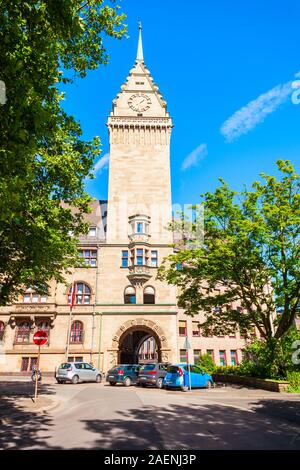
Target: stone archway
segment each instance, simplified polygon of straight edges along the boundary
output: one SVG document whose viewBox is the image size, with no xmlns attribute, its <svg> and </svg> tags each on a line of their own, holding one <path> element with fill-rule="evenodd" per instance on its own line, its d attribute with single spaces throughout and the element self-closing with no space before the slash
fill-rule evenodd
<svg viewBox="0 0 300 470">
<path fill-rule="evenodd" d="M 145 337 L 153 336 L 156 342 L 158 358 L 158 362 L 168 362 L 170 357 L 170 350 L 168 346 L 166 337 L 161 327 L 151 320 L 141 319 L 136 319 L 132 320 L 129 320 L 120 326 L 113 338 L 112 344 L 112 348 L 110 351 L 111 356 L 110 361 L 110 366 L 113 366 L 125 360 L 125 363 L 136 361 L 136 357 L 132 357 L 136 353 L 136 349 L 143 339 Z M 132 337 L 132 348 L 128 347 L 128 340 L 126 345 L 126 339 L 130 334 Z M 132 356 L 130 359 L 130 353 Z"/>
</svg>

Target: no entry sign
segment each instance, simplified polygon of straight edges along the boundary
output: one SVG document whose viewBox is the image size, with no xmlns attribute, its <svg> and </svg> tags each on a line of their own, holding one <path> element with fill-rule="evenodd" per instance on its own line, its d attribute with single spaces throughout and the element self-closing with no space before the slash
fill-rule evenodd
<svg viewBox="0 0 300 470">
<path fill-rule="evenodd" d="M 40 330 L 34 334 L 33 339 L 34 343 L 39 346 L 44 345 L 48 340 L 48 335 L 46 331 Z"/>
</svg>

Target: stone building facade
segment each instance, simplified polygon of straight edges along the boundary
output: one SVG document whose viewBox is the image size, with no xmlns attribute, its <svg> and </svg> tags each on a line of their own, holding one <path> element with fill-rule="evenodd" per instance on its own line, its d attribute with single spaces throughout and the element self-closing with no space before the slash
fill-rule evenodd
<svg viewBox="0 0 300 470">
<path fill-rule="evenodd" d="M 42 298 L 30 288 L 18 303 L 0 309 L 0 373 L 29 371 L 36 360 L 37 349 L 32 340 L 34 332 L 39 328 L 48 329 L 49 341 L 41 350 L 41 370 L 51 372 L 64 360 L 86 360 L 106 371 L 115 364 L 149 360 L 176 362 L 185 360 L 184 342 L 187 335 L 191 346 L 188 359 L 193 363 L 200 353 L 210 352 L 217 364 L 223 363 L 232 364 L 240 362 L 245 341 L 237 334 L 233 337 L 203 337 L 197 325 L 203 318 L 201 312 L 196 318 L 188 318 L 176 305 L 176 289 L 156 279 L 157 268 L 163 259 L 172 253 L 172 233 L 167 229 L 172 217 L 170 171 L 170 141 L 173 124 L 166 105 L 144 62 L 140 29 L 137 55 L 135 63 L 115 100 L 107 123 L 110 140 L 110 160 L 108 201 L 96 201 L 91 204 L 92 212 L 86 217 L 90 224 L 89 234 L 80 239 L 79 249 L 87 267 L 75 269 L 66 279 L 67 285 L 53 282 L 48 298 Z M 75 283 L 76 287 L 74 308 L 70 314 L 70 288 Z"/>
</svg>

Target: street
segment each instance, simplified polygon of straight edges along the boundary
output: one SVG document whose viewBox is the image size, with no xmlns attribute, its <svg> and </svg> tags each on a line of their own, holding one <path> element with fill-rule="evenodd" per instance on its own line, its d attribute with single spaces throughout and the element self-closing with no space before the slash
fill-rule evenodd
<svg viewBox="0 0 300 470">
<path fill-rule="evenodd" d="M 158 390 L 153 388 L 125 387 L 121 386 L 111 387 L 105 383 L 97 384 L 58 385 L 51 379 L 45 379 L 40 389 L 38 406 L 42 405 L 46 409 L 36 410 L 29 397 L 32 390 L 32 384 L 28 382 L 0 382 L 1 400 L 0 412 L 1 420 L 0 449 L 94 449 L 125 450 L 144 449 L 149 450 L 180 449 L 300 449 L 300 395 L 280 394 L 260 390 L 232 387 L 219 387 L 209 390 L 199 390 L 188 392 Z"/>
</svg>

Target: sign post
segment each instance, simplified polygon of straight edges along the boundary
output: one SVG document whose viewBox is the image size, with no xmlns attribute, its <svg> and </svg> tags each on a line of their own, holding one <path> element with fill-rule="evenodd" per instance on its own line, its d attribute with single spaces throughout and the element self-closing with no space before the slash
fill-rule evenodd
<svg viewBox="0 0 300 470">
<path fill-rule="evenodd" d="M 184 346 L 185 351 L 186 349 L 186 360 L 188 368 L 189 384 L 189 388 L 191 392 L 191 376 L 190 372 L 189 355 L 188 350 L 191 349 L 191 346 L 187 336 L 186 335 Z"/>
<path fill-rule="evenodd" d="M 34 343 L 39 346 L 38 347 L 38 355 L 36 367 L 35 384 L 35 388 L 34 401 L 36 402 L 37 397 L 38 385 L 38 375 L 40 359 L 40 349 L 41 345 L 44 345 L 48 340 L 48 335 L 46 331 L 40 330 L 34 334 L 33 339 Z"/>
</svg>

